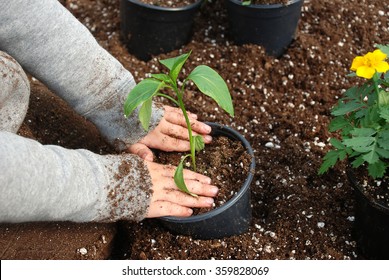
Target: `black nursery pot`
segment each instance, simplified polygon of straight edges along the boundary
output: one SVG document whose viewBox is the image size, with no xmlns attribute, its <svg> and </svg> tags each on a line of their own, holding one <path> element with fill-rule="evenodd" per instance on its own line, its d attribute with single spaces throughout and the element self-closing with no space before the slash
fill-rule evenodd
<svg viewBox="0 0 389 280">
<path fill-rule="evenodd" d="M 184 7 L 172 8 L 162 7 L 145 4 L 137 0 L 121 0 L 120 5 L 121 35 L 130 53 L 135 55 L 139 59 L 146 61 L 150 59 L 152 55 L 164 53 L 177 49 L 188 42 L 191 38 L 194 19 L 195 14 L 203 1 L 200 0 L 193 4 Z"/>
<path fill-rule="evenodd" d="M 261 5 L 254 5 L 244 6 L 241 1 L 235 0 L 225 0 L 228 13 L 229 25 L 229 32 L 232 39 L 237 45 L 248 44 L 255 44 L 263 46 L 268 54 L 277 57 L 282 55 L 295 37 L 298 22 L 300 17 L 303 0 L 292 0 L 286 5 L 281 4 Z"/>
<path fill-rule="evenodd" d="M 250 165 L 250 171 L 239 192 L 232 198 L 221 206 L 205 213 L 184 218 L 176 217 L 163 217 L 158 220 L 170 231 L 177 234 L 189 235 L 196 239 L 214 239 L 237 235 L 246 232 L 248 229 L 252 218 L 252 214 L 250 198 L 251 197 L 250 186 L 252 181 L 255 168 L 255 161 L 253 151 L 248 141 L 240 134 L 231 128 L 213 123 L 206 123 L 212 127 L 212 136 L 225 136 L 236 141 L 240 141 L 247 151 L 252 157 L 252 161 Z"/>
<path fill-rule="evenodd" d="M 355 193 L 356 202 L 355 203 L 355 233 L 358 246 L 363 256 L 368 259 L 379 260 L 377 259 L 389 260 L 389 208 L 379 203 L 373 201 L 364 195 L 362 188 L 357 180 L 353 171 L 349 170 L 348 169 L 347 174 Z"/>
</svg>

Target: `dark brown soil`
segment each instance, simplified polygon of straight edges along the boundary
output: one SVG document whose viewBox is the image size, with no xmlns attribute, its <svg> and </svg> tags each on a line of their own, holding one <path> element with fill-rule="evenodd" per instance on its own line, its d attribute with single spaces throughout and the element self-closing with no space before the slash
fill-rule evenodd
<svg viewBox="0 0 389 280">
<path fill-rule="evenodd" d="M 250 171 L 250 166 L 252 159 L 240 142 L 229 139 L 225 137 L 215 137 L 212 143 L 206 146 L 205 149 L 196 154 L 196 170 L 197 172 L 208 176 L 213 179 L 212 182 L 219 188 L 219 192 L 215 200 L 214 208 L 222 205 L 234 196 L 239 191 L 246 179 Z M 171 164 L 176 166 L 180 163 L 181 157 L 186 154 L 180 153 L 171 153 L 156 151 L 156 161 L 163 164 Z M 205 213 L 211 209 L 204 208 L 202 209 L 194 209 L 194 214 Z M 188 157 L 185 167 L 191 169 L 191 162 Z"/>
<path fill-rule="evenodd" d="M 383 44 L 389 41 L 389 9 L 385 1 L 371 0 L 335 0 L 325 1 L 315 0 L 305 1 L 296 37 L 285 54 L 277 59 L 266 55 L 263 47 L 251 45 L 237 46 L 228 38 L 228 28 L 223 1 L 214 0 L 202 6 L 195 23 L 193 40 L 181 49 L 157 58 L 167 58 L 192 49 L 192 55 L 186 69 L 192 69 L 199 64 L 206 64 L 214 68 L 226 79 L 232 94 L 236 115 L 233 119 L 223 113 L 213 101 L 195 92 L 187 102 L 187 108 L 198 115 L 201 120 L 218 122 L 231 126 L 243 134 L 254 148 L 257 166 L 252 189 L 253 222 L 248 232 L 240 236 L 208 241 L 193 240 L 189 237 L 172 235 L 159 225 L 157 220 L 146 220 L 141 223 L 119 223 L 121 236 L 120 251 L 116 251 L 112 258 L 148 259 L 363 259 L 357 248 L 353 234 L 354 214 L 354 200 L 352 191 L 345 174 L 345 166 L 341 164 L 323 176 L 316 175 L 323 156 L 329 148 L 327 126 L 331 118 L 330 109 L 336 102 L 342 92 L 355 82 L 357 78 L 346 78 L 353 57 L 372 50 L 375 43 Z M 73 148 L 83 147 L 99 153 L 110 152 L 110 148 L 101 140 L 93 126 L 82 118 L 75 121 L 69 119 L 73 114 L 63 110 L 62 104 L 37 82 L 32 82 L 31 107 L 20 134 L 37 139 L 43 143 L 57 144 Z M 162 70 L 156 58 L 146 62 L 140 61 L 127 52 L 120 40 L 119 0 L 68 0 L 63 4 L 91 30 L 101 45 L 116 57 L 139 81 L 148 73 L 156 73 Z M 68 114 L 65 122 L 62 114 Z M 32 235 L 30 242 L 35 242 Z"/>
</svg>

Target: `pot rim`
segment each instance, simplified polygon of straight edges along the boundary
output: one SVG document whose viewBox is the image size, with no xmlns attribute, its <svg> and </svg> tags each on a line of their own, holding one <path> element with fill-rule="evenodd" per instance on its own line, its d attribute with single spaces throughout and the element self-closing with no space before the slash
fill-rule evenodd
<svg viewBox="0 0 389 280">
<path fill-rule="evenodd" d="M 235 0 L 228 0 L 227 1 L 233 2 L 233 3 L 242 7 L 245 8 L 267 9 L 275 9 L 277 8 L 288 7 L 296 3 L 304 1 L 305 0 L 289 0 L 289 1 L 286 5 L 279 3 L 281 4 L 252 4 L 247 6 L 243 6 L 241 3 L 241 1 Z"/>
<path fill-rule="evenodd" d="M 231 127 L 210 122 L 205 122 L 209 125 L 218 129 L 226 131 L 233 134 L 241 142 L 247 151 L 252 157 L 248 175 L 241 188 L 232 198 L 222 205 L 205 213 L 200 214 L 187 217 L 181 217 L 167 216 L 161 217 L 159 218 L 167 222 L 184 223 L 192 223 L 211 218 L 225 211 L 229 208 L 233 206 L 247 191 L 250 191 L 250 184 L 254 176 L 255 164 L 255 159 L 253 150 L 249 142 L 238 132 Z"/>
<path fill-rule="evenodd" d="M 161 11 L 167 11 L 165 12 L 176 11 L 184 11 L 191 10 L 195 8 L 200 5 L 203 1 L 204 0 L 196 0 L 198 1 L 194 3 L 186 6 L 180 7 L 174 7 L 176 8 L 169 7 L 165 7 L 157 6 L 149 4 L 146 4 L 137 0 L 121 0 L 123 1 L 127 1 L 144 8 Z"/>
</svg>

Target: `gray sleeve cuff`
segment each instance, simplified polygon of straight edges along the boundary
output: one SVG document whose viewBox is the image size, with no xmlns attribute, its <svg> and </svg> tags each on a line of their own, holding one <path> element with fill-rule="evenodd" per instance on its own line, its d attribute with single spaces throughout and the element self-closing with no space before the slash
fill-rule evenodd
<svg viewBox="0 0 389 280">
<path fill-rule="evenodd" d="M 120 220 L 129 220 L 138 221 L 144 219 L 147 213 L 151 197 L 152 184 L 148 169 L 140 158 L 131 154 L 101 156 L 86 150 L 71 150 L 51 145 L 42 145 L 38 142 L 8 132 L 0 131 L 0 222 L 60 221 L 88 222 L 92 221 L 109 222 Z"/>
</svg>

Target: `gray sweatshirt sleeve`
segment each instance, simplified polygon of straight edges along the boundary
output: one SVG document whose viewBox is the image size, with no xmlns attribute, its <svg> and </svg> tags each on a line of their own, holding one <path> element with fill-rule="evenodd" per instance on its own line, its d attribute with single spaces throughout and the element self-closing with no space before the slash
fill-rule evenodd
<svg viewBox="0 0 389 280">
<path fill-rule="evenodd" d="M 122 219 L 138 221 L 144 218 L 147 212 L 151 195 L 150 191 L 151 180 L 147 168 L 139 157 L 132 155 L 113 155 L 101 156 L 86 150 L 69 150 L 58 146 L 42 145 L 36 141 L 19 136 L 10 132 L 0 131 L 0 222 L 16 222 L 39 221 L 110 222 Z"/>
<path fill-rule="evenodd" d="M 69 220 L 78 222 L 95 221 L 113 221 L 121 219 L 142 220 L 146 215 L 149 206 L 152 186 L 149 172 L 141 159 L 133 155 L 117 155 L 101 156 L 85 150 L 70 150 L 55 146 L 45 146 L 33 141 L 5 131 L 0 131 L 0 222 Z M 133 77 L 122 65 L 100 46 L 86 28 L 79 22 L 56 0 L 29 1 L 25 0 L 0 1 L 0 49 L 11 55 L 31 74 L 40 80 L 65 100 L 80 114 L 93 121 L 104 137 L 121 148 L 138 140 L 145 135 L 135 115 L 128 119 L 123 117 L 123 103 L 127 94 L 135 84 Z M 162 109 L 157 109 L 153 111 L 152 127 L 156 125 L 162 116 Z"/>
<path fill-rule="evenodd" d="M 0 1 L 0 49 L 14 57 L 26 70 L 45 84 L 55 93 L 64 99 L 80 114 L 94 123 L 105 138 L 119 150 L 125 149 L 125 144 L 133 144 L 145 136 L 145 132 L 140 124 L 136 113 L 126 120 L 123 111 L 123 105 L 129 91 L 134 87 L 135 83 L 133 76 L 119 62 L 100 46 L 89 31 L 65 8 L 56 0 L 41 0 L 37 1 L 19 0 L 11 0 L 7 1 Z M 150 129 L 154 128 L 162 116 L 163 110 L 154 105 Z"/>
</svg>

